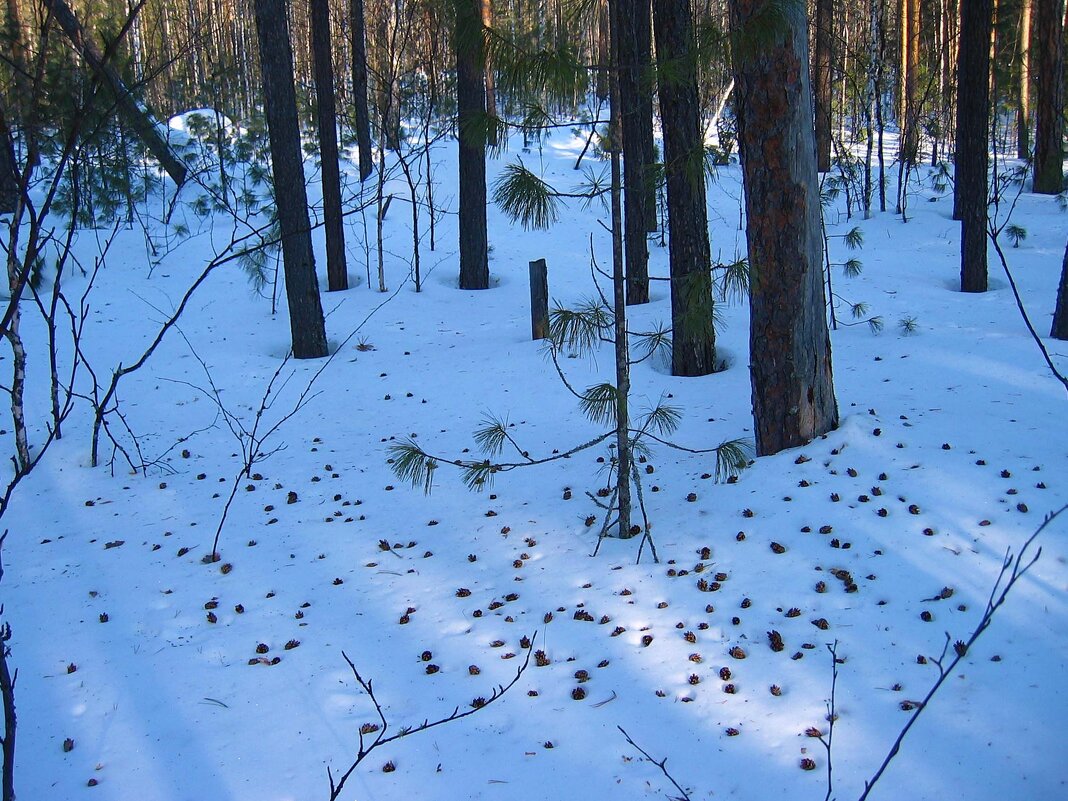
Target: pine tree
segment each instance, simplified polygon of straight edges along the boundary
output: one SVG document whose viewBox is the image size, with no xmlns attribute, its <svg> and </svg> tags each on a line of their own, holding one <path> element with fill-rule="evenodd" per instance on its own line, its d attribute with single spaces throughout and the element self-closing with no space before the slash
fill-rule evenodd
<svg viewBox="0 0 1068 801">
<path fill-rule="evenodd" d="M 328 353 L 324 319 L 318 289 L 310 232 L 293 75 L 293 60 L 284 0 L 255 0 L 254 11 L 260 46 L 261 73 L 264 86 L 264 103 L 268 126 L 278 221 L 280 228 L 286 293 L 289 307 L 293 354 L 297 359 L 325 357 Z"/>
<path fill-rule="evenodd" d="M 805 4 L 789 0 L 730 0 L 730 13 L 740 146 L 746 202 L 746 229 L 751 278 L 750 362 L 757 455 L 768 455 L 805 443 L 837 426 L 838 415 L 833 388 L 830 344 L 826 321 L 823 285 L 820 196 L 817 181 Z"/>
<path fill-rule="evenodd" d="M 1037 73 L 1034 174 L 1033 189 L 1036 193 L 1057 194 L 1064 190 L 1063 172 L 1064 100 L 1064 51 L 1063 30 L 1065 5 L 1063 0 L 1035 0 L 1035 36 L 1031 42 L 1037 49 L 1036 69 Z"/>
<path fill-rule="evenodd" d="M 325 228 L 328 287 L 329 291 L 343 290 L 348 288 L 337 135 L 337 121 L 331 41 L 329 0 L 310 0 L 310 22 L 315 84 Z"/>
<path fill-rule="evenodd" d="M 373 171 L 373 162 L 368 101 L 368 84 L 364 4 L 364 0 L 350 0 L 350 42 L 352 65 L 352 87 L 355 128 L 358 148 L 360 181 L 366 181 Z"/>
<path fill-rule="evenodd" d="M 692 15 L 689 0 L 658 0 L 654 5 L 654 25 L 657 59 L 659 95 L 664 143 L 664 164 L 667 183 L 672 314 L 672 374 L 689 376 L 705 375 L 715 370 L 715 341 L 710 273 L 710 259 L 704 175 L 704 151 L 700 130 L 700 111 L 696 78 L 696 57 Z"/>
<path fill-rule="evenodd" d="M 486 108 L 484 70 L 484 50 L 481 19 L 481 0 L 455 0 L 456 21 L 455 39 L 459 164 L 459 248 L 460 260 L 459 285 L 461 289 L 480 290 L 489 288 L 488 243 L 486 212 L 487 197 L 486 176 Z"/>
<path fill-rule="evenodd" d="M 961 289 L 965 292 L 985 292 L 987 288 L 987 257 L 988 125 L 990 110 L 990 45 L 993 26 L 994 0 L 969 0 L 961 8 L 961 39 L 958 65 L 957 144 L 955 159 L 955 208 L 961 221 Z"/>
</svg>

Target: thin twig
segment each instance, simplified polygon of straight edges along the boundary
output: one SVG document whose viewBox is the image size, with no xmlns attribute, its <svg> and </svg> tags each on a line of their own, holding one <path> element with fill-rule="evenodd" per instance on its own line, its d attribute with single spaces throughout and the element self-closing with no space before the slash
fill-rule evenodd
<svg viewBox="0 0 1068 801">
<path fill-rule="evenodd" d="M 537 635 L 536 630 L 531 637 L 526 657 L 513 678 L 506 684 L 497 686 L 483 703 L 461 712 L 458 706 L 448 715 L 432 721 L 425 719 L 420 725 L 401 728 L 397 733 L 386 736 L 389 726 L 385 712 L 374 691 L 373 680 L 363 678 L 353 662 L 343 651 L 342 654 L 356 681 L 370 699 L 375 708 L 380 724 L 375 730 L 376 736 L 368 745 L 365 741 L 365 727 L 359 729 L 359 743 L 356 757 L 347 769 L 335 780 L 331 768 L 326 768 L 330 785 L 330 801 L 337 801 L 347 780 L 368 755 L 375 749 L 410 735 L 420 733 L 444 724 L 463 719 L 482 710 L 501 697 L 517 683 L 527 669 Z"/>
<path fill-rule="evenodd" d="M 687 793 L 678 783 L 668 771 L 666 768 L 667 756 L 659 761 L 654 758 L 644 749 L 635 742 L 622 726 L 617 726 L 617 728 L 623 735 L 629 744 L 638 751 L 651 763 L 660 769 L 664 775 L 671 783 L 681 795 L 676 797 L 674 801 L 690 801 L 690 797 Z"/>
<path fill-rule="evenodd" d="M 1003 605 L 1016 582 L 1028 572 L 1042 555 L 1041 547 L 1031 556 L 1027 556 L 1029 549 L 1042 531 L 1068 508 L 1067 504 L 1047 515 L 1041 524 L 1029 537 L 1015 556 L 1008 550 L 979 622 L 966 641 L 957 640 L 953 645 L 954 658 L 947 665 L 944 661 L 948 653 L 951 637 L 947 631 L 941 657 L 928 660 L 938 666 L 939 676 L 925 696 L 917 705 L 894 741 L 878 769 L 865 783 L 865 788 L 857 801 L 864 801 L 898 753 L 904 739 L 937 692 L 982 633 L 989 627 L 997 610 Z"/>
</svg>

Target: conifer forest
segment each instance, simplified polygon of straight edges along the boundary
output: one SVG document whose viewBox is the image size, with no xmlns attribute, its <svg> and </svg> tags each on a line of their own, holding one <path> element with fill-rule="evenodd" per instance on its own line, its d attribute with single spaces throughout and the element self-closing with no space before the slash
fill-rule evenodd
<svg viewBox="0 0 1068 801">
<path fill-rule="evenodd" d="M 1046 801 L 1068 797 L 1068 328 L 1068 7 L 1059 0 L 3 0 L 0 50 L 0 412 L 0 800 L 301 801 L 628 799 Z"/>
</svg>

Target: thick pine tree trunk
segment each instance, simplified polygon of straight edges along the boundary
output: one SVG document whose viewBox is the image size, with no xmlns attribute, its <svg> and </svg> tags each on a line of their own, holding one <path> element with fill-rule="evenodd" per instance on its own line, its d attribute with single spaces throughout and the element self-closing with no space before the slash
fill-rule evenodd
<svg viewBox="0 0 1068 801">
<path fill-rule="evenodd" d="M 329 0 L 310 0 L 310 25 L 316 96 L 326 243 L 328 291 L 344 290 L 348 288 L 337 135 L 337 122 L 329 11 Z"/>
<path fill-rule="evenodd" d="M 813 80 L 815 96 L 815 128 L 817 155 L 817 168 L 819 172 L 828 172 L 831 166 L 832 66 L 832 45 L 834 0 L 817 0 L 815 22 L 815 46 Z"/>
<path fill-rule="evenodd" d="M 366 42 L 366 28 L 364 10 L 364 0 L 350 0 L 350 18 L 353 98 L 355 122 L 355 132 L 358 148 L 360 178 L 361 182 L 366 181 L 373 171 L 374 166 L 370 130 L 370 120 L 368 102 L 368 84 Z"/>
<path fill-rule="evenodd" d="M 750 364 L 757 454 L 768 455 L 806 443 L 837 426 L 838 414 L 833 389 L 830 341 L 827 328 L 823 286 L 820 196 L 817 182 L 806 20 L 802 15 L 767 15 L 770 0 L 730 0 L 730 9 L 740 148 L 746 201 L 746 228 L 751 276 Z"/>
<path fill-rule="evenodd" d="M 1063 176 L 1064 96 L 1064 46 L 1063 42 L 1064 0 L 1035 0 L 1035 36 L 1032 43 L 1037 49 L 1037 70 L 1034 173 L 1033 192 L 1045 194 L 1059 194 L 1064 188 Z"/>
<path fill-rule="evenodd" d="M 456 0 L 455 48 L 456 52 L 459 162 L 459 247 L 460 262 L 459 283 L 460 289 L 479 290 L 489 288 L 487 217 L 486 154 L 486 119 L 483 49 L 481 30 L 481 0 Z"/>
<path fill-rule="evenodd" d="M 614 48 L 618 75 L 620 104 L 619 115 L 622 139 L 624 196 L 624 225 L 627 305 L 648 303 L 649 297 L 647 233 L 649 218 L 655 215 L 655 208 L 650 208 L 650 184 L 649 173 L 651 142 L 651 93 L 648 85 L 650 60 L 649 0 L 610 0 L 616 7 L 613 35 L 618 43 Z M 648 148 L 645 141 L 647 133 L 650 141 Z"/>
<path fill-rule="evenodd" d="M 255 0 L 254 9 L 260 48 L 261 74 L 264 86 L 264 103 L 268 127 L 277 213 L 280 229 L 286 293 L 289 307 L 293 352 L 297 359 L 325 357 L 328 353 L 324 319 L 318 289 L 311 239 L 293 75 L 293 60 L 284 0 Z"/>
<path fill-rule="evenodd" d="M 993 24 L 994 0 L 970 0 L 961 7 L 961 29 L 958 68 L 957 127 L 957 146 L 955 158 L 955 208 L 961 222 L 961 289 L 965 292 L 985 292 L 987 288 L 987 203 L 988 181 L 988 125 L 990 110 L 990 46 Z"/>
<path fill-rule="evenodd" d="M 707 375 L 715 370 L 715 337 L 712 319 L 713 303 L 710 275 L 710 257 L 704 175 L 704 151 L 700 128 L 700 110 L 696 78 L 696 57 L 690 0 L 656 0 L 654 7 L 654 27 L 657 56 L 660 107 L 663 132 L 670 236 L 669 243 L 672 313 L 672 374 L 679 376 Z"/>
<path fill-rule="evenodd" d="M 1068 245 L 1066 245 L 1054 316 L 1050 336 L 1060 340 L 1068 340 Z"/>
</svg>

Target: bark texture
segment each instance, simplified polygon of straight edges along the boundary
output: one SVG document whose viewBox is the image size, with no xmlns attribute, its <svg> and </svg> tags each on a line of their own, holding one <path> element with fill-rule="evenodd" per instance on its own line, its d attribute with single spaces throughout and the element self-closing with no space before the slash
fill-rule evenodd
<svg viewBox="0 0 1068 801">
<path fill-rule="evenodd" d="M 746 201 L 746 229 L 751 277 L 750 363 L 757 455 L 768 455 L 805 443 L 837 426 L 838 414 L 833 389 L 830 341 L 826 321 L 823 287 L 820 205 L 816 168 L 806 20 L 802 13 L 769 14 L 770 0 L 730 0 L 730 15 L 741 157 Z"/>
<path fill-rule="evenodd" d="M 280 229 L 286 292 L 290 316 L 293 352 L 296 358 L 319 358 L 328 354 L 324 320 L 318 289 L 311 239 L 293 76 L 293 60 L 284 0 L 255 0 L 254 9 L 260 49 L 261 74 L 264 86 L 264 103 L 268 127 L 277 213 Z"/>
<path fill-rule="evenodd" d="M 664 143 L 664 158 L 668 201 L 672 320 L 672 374 L 679 376 L 707 375 L 715 370 L 715 337 L 713 325 L 713 304 L 704 174 L 704 150 L 701 138 L 693 24 L 689 0 L 657 0 L 654 6 L 654 27 L 657 56 L 659 97 Z"/>
<path fill-rule="evenodd" d="M 483 50 L 481 31 L 481 0 L 456 0 L 456 20 L 455 43 L 456 57 L 459 154 L 459 252 L 460 262 L 459 283 L 460 289 L 479 290 L 489 288 L 488 254 L 486 164 L 486 117 Z"/>
<path fill-rule="evenodd" d="M 985 292 L 987 288 L 988 123 L 990 110 L 990 45 L 993 26 L 994 0 L 970 0 L 961 7 L 961 33 L 958 66 L 957 131 L 957 148 L 955 158 L 955 208 L 961 223 L 961 289 L 965 292 Z"/>
<path fill-rule="evenodd" d="M 1063 40 L 1064 0 L 1035 0 L 1035 34 L 1033 41 L 1036 51 L 1037 84 L 1035 112 L 1035 151 L 1033 188 L 1035 193 L 1058 194 L 1064 189 L 1063 173 L 1064 99 L 1064 44 Z"/>
<path fill-rule="evenodd" d="M 337 135 L 337 121 L 329 10 L 329 0 L 310 0 L 310 20 L 320 153 L 326 244 L 328 291 L 346 290 L 348 286 Z"/>
</svg>

